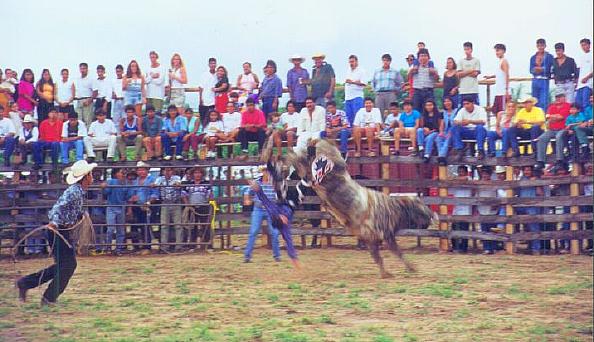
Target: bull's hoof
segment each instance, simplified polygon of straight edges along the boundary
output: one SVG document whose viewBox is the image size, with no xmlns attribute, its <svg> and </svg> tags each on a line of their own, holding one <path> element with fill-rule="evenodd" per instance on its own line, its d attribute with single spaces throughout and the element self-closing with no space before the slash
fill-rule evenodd
<svg viewBox="0 0 594 342">
<path fill-rule="evenodd" d="M 389 278 L 393 278 L 394 277 L 391 273 L 387 272 L 382 272 L 381 274 L 381 278 L 385 279 Z"/>
</svg>

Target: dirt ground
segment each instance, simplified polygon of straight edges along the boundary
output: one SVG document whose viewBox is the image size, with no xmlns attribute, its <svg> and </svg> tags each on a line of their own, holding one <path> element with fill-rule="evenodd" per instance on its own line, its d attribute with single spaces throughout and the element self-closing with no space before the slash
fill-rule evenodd
<svg viewBox="0 0 594 342">
<path fill-rule="evenodd" d="M 12 284 L 18 273 L 25 274 L 50 263 L 49 259 L 23 260 L 15 265 L 6 260 L 0 262 L 0 341 L 377 341 L 592 341 L 593 296 L 592 285 L 592 258 L 587 256 L 461 255 L 438 253 L 432 244 L 416 249 L 412 240 L 406 240 L 406 255 L 418 268 L 418 273 L 406 273 L 401 263 L 384 250 L 387 267 L 396 277 L 381 280 L 368 252 L 349 249 L 308 249 L 299 251 L 304 270 L 295 271 L 286 259 L 279 263 L 273 261 L 269 249 L 257 248 L 252 264 L 243 264 L 241 252 L 219 252 L 200 254 L 79 258 L 78 268 L 58 306 L 39 308 L 40 289 L 29 291 L 29 303 L 19 304 Z"/>
</svg>

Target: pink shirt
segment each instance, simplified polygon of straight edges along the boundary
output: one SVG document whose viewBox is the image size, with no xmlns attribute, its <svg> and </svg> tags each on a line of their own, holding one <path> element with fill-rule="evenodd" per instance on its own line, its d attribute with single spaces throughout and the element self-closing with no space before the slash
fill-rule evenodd
<svg viewBox="0 0 594 342">
<path fill-rule="evenodd" d="M 18 83 L 18 98 L 17 102 L 19 109 L 25 112 L 31 112 L 34 110 L 34 106 L 32 102 L 21 95 L 26 94 L 32 98 L 34 94 L 34 86 L 30 83 L 23 80 Z"/>
</svg>

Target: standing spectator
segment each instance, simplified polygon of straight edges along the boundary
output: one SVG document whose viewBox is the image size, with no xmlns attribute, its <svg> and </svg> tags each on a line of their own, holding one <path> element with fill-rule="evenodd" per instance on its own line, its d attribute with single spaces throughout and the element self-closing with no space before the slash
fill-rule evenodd
<svg viewBox="0 0 594 342">
<path fill-rule="evenodd" d="M 252 72 L 252 65 L 248 62 L 244 62 L 242 66 L 243 68 L 243 73 L 238 76 L 236 88 L 242 93 L 242 97 L 246 98 L 253 93 L 253 89 L 258 89 L 260 83 L 257 75 Z"/>
<path fill-rule="evenodd" d="M 180 116 L 185 106 L 185 86 L 188 81 L 186 67 L 181 57 L 178 53 L 174 53 L 171 59 L 171 67 L 169 70 L 169 80 L 170 96 L 169 103 L 176 107 Z M 203 93 L 202 88 L 200 88 L 200 103 L 202 103 L 202 99 Z M 212 100 L 214 106 L 214 94 Z M 202 111 L 200 111 L 200 112 L 202 116 Z M 216 65 L 216 60 L 214 64 Z"/>
<path fill-rule="evenodd" d="M 408 93 L 407 100 L 412 101 L 412 99 L 414 95 L 413 80 L 412 78 L 413 74 L 409 72 L 413 67 L 415 65 L 415 61 L 417 64 L 418 62 L 413 54 L 409 54 L 405 59 L 407 63 L 408 68 L 407 77 L 407 81 L 404 87 Z"/>
<path fill-rule="evenodd" d="M 278 101 L 282 94 L 283 90 L 282 86 L 282 82 L 278 76 L 276 75 L 277 69 L 276 63 L 272 60 L 268 60 L 264 68 L 265 77 L 263 79 L 259 93 L 259 97 L 262 101 L 262 110 L 267 118 L 270 113 L 277 111 L 278 107 Z"/>
<path fill-rule="evenodd" d="M 115 249 L 111 251 L 115 255 L 121 255 L 125 248 L 126 229 L 125 224 L 125 206 L 131 196 L 131 192 L 128 187 L 123 187 L 125 184 L 125 175 L 123 169 L 115 168 L 112 171 L 112 177 L 106 182 L 101 183 L 101 187 L 107 203 L 106 211 L 107 233 L 105 244 L 111 245 L 113 236 L 115 233 L 116 241 Z"/>
<path fill-rule="evenodd" d="M 176 150 L 175 160 L 183 160 L 183 138 L 187 132 L 186 131 L 188 124 L 185 117 L 183 115 L 179 115 L 176 106 L 171 104 L 168 108 L 168 116 L 163 121 L 161 137 L 165 155 L 163 159 L 167 161 L 172 159 L 172 144 L 175 144 Z"/>
<path fill-rule="evenodd" d="M 20 82 L 18 83 L 17 92 L 18 96 L 17 103 L 21 111 L 26 114 L 34 114 L 34 110 L 38 103 L 35 97 L 34 79 L 34 75 L 31 69 L 25 69 L 21 76 Z"/>
<path fill-rule="evenodd" d="M 161 244 L 165 244 L 169 243 L 169 239 L 170 231 L 173 230 L 175 234 L 175 243 L 174 248 L 169 248 L 169 250 L 179 251 L 181 247 L 183 231 L 183 227 L 180 225 L 182 217 L 181 196 L 182 187 L 181 186 L 181 178 L 174 174 L 174 169 L 167 166 L 164 170 L 164 175 L 157 178 L 154 184 L 159 187 L 159 196 L 162 205 L 160 211 L 161 234 L 160 239 Z M 162 245 L 161 250 L 165 249 Z"/>
<path fill-rule="evenodd" d="M 593 98 L 591 94 L 589 100 L 589 104 L 582 112 L 581 119 L 581 123 L 575 126 L 574 128 L 579 145 L 580 158 L 585 159 L 590 156 L 590 152 L 588 142 L 588 136 L 592 136 L 593 132 L 593 117 L 592 106 Z"/>
<path fill-rule="evenodd" d="M 62 124 L 62 129 L 60 146 L 62 154 L 62 164 L 65 165 L 69 163 L 69 153 L 70 149 L 74 148 L 76 152 L 76 161 L 83 160 L 84 148 L 84 139 L 87 135 L 87 129 L 83 121 L 78 119 L 78 114 L 73 111 L 68 113 L 67 121 Z"/>
<path fill-rule="evenodd" d="M 306 99 L 306 107 L 302 109 L 299 115 L 299 119 L 297 129 L 297 140 L 296 149 L 302 150 L 306 149 L 309 139 L 315 139 L 320 138 L 321 132 L 325 130 L 325 115 L 326 113 L 323 107 L 316 104 L 311 96 Z"/>
<path fill-rule="evenodd" d="M 552 55 L 546 51 L 546 40 L 540 37 L 536 42 L 537 52 L 530 58 L 530 72 L 533 76 L 531 87 L 531 94 L 538 99 L 538 106 L 545 111 L 548 107 L 549 101 L 549 85 L 552 72 L 552 68 L 554 59 Z"/>
<path fill-rule="evenodd" d="M 487 112 L 481 107 L 474 104 L 472 97 L 462 98 L 463 107 L 458 112 L 455 118 L 452 130 L 453 146 L 457 153 L 460 160 L 464 155 L 464 144 L 463 139 L 476 139 L 476 145 L 478 152 L 478 159 L 481 160 L 485 157 L 484 146 L 487 134 L 485 127 L 487 120 Z"/>
<path fill-rule="evenodd" d="M 189 226 L 185 227 L 188 233 L 188 240 L 194 247 L 199 236 L 201 244 L 208 243 L 207 248 L 212 249 L 211 223 L 210 220 L 210 201 L 213 197 L 212 186 L 209 181 L 204 179 L 204 170 L 198 167 L 192 170 L 192 179 L 181 183 L 185 185 L 182 195 L 183 202 L 190 205 L 190 211 L 193 216 L 196 226 Z"/>
<path fill-rule="evenodd" d="M 409 72 L 412 76 L 414 87 L 413 104 L 413 108 L 418 111 L 421 111 L 425 102 L 430 99 L 434 99 L 434 90 L 435 84 L 439 79 L 439 75 L 436 69 L 429 64 L 429 52 L 425 49 L 420 49 L 418 53 L 418 65 L 414 65 Z"/>
<path fill-rule="evenodd" d="M 539 196 L 543 196 L 543 191 L 542 187 L 520 187 L 517 194 L 521 198 L 533 198 Z M 538 207 L 516 207 L 516 214 L 521 215 L 528 215 L 535 216 L 541 214 L 541 209 Z M 532 166 L 524 166 L 522 169 L 523 175 L 519 180 L 534 180 L 539 178 L 534 174 Z M 533 255 L 540 255 L 542 248 L 540 240 L 530 240 L 530 250 Z M 532 232 L 541 232 L 541 225 L 537 220 L 533 220 L 531 223 L 525 224 L 525 230 Z"/>
<path fill-rule="evenodd" d="M 287 72 L 287 83 L 286 83 L 290 96 L 290 101 L 292 101 L 295 111 L 299 113 L 305 105 L 305 100 L 308 96 L 307 85 L 306 85 L 310 78 L 307 70 L 300 65 L 305 61 L 305 58 L 299 55 L 293 55 L 288 61 L 295 66 Z"/>
<path fill-rule="evenodd" d="M 353 124 L 353 135 L 356 147 L 355 157 L 361 157 L 361 137 L 366 135 L 368 148 L 368 156 L 373 157 L 377 154 L 373 151 L 373 146 L 381 128 L 382 121 L 382 117 L 379 109 L 374 107 L 374 101 L 370 98 L 366 98 L 364 102 L 364 107 L 357 111 Z"/>
<path fill-rule="evenodd" d="M 460 60 L 458 64 L 458 76 L 460 80 L 459 87 L 459 93 L 462 99 L 466 98 L 474 100 L 471 102 L 479 106 L 479 91 L 478 76 L 481 72 L 480 60 L 472 56 L 473 50 L 473 46 L 471 42 L 466 42 L 463 44 L 465 55 L 465 57 Z"/>
<path fill-rule="evenodd" d="M 510 130 L 513 126 L 516 113 L 516 104 L 510 101 L 506 105 L 505 111 L 498 112 L 496 116 L 496 124 L 495 131 L 490 131 L 487 133 L 488 147 L 488 157 L 496 157 L 495 147 L 496 140 L 501 139 L 502 143 L 501 153 L 505 158 L 511 145 L 510 136 Z"/>
<path fill-rule="evenodd" d="M 96 71 L 97 69 L 97 79 L 94 80 L 93 85 L 93 97 L 95 101 L 95 111 L 98 109 L 102 109 L 110 119 L 111 113 L 111 103 L 113 92 L 113 85 L 112 81 L 108 80 L 105 74 L 105 67 L 102 65 L 98 65 Z"/>
<path fill-rule="evenodd" d="M 497 197 L 497 191 L 495 188 L 483 187 L 479 187 L 476 196 L 478 201 L 483 200 L 490 200 Z M 488 205 L 477 205 L 477 213 L 482 216 L 486 216 L 497 215 L 498 211 L 498 206 Z M 479 170 L 479 176 L 481 181 L 492 181 L 492 170 L 490 166 L 482 166 Z M 483 240 L 483 254 L 488 254 L 486 255 L 494 254 L 496 246 L 496 241 L 490 240 Z M 495 223 L 481 223 L 480 226 L 482 232 L 492 232 L 490 231 L 498 225 Z"/>
<path fill-rule="evenodd" d="M 233 102 L 227 102 L 226 113 L 222 114 L 222 118 L 224 130 L 223 141 L 234 142 L 238 135 L 241 124 L 242 113 L 235 111 L 235 107 Z"/>
<path fill-rule="evenodd" d="M 0 68 L 0 105 L 5 109 L 3 110 L 8 111 L 10 107 L 10 102 L 12 102 L 15 91 L 15 86 L 9 81 L 3 77 L 3 73 Z M 6 75 L 7 79 L 11 75 Z"/>
<path fill-rule="evenodd" d="M 93 162 L 96 156 L 94 148 L 99 147 L 107 147 L 107 158 L 108 162 L 112 162 L 115 154 L 117 139 L 117 133 L 115 125 L 111 119 L 107 119 L 105 111 L 99 110 L 95 113 L 97 120 L 92 123 L 88 129 L 87 136 L 82 139 L 84 143 L 88 158 Z"/>
<path fill-rule="evenodd" d="M 23 121 L 23 126 L 20 131 L 18 135 L 19 138 L 18 143 L 18 148 L 20 152 L 21 159 L 21 163 L 24 164 L 26 163 L 28 158 L 28 154 L 33 152 L 35 144 L 38 140 L 39 136 L 39 132 L 37 127 L 35 127 L 35 121 L 31 115 L 27 114 Z"/>
<path fill-rule="evenodd" d="M 0 120 L 0 147 L 3 147 L 5 149 L 4 154 L 4 166 L 9 168 L 10 164 L 10 160 L 15 147 L 16 142 L 15 137 L 17 132 L 12 121 L 8 117 L 8 112 L 4 111 L 4 108 L 0 104 L 0 113 L 2 114 L 2 118 Z"/>
<path fill-rule="evenodd" d="M 397 101 L 397 95 L 403 85 L 402 76 L 398 70 L 391 67 L 392 58 L 391 55 L 386 53 L 387 54 L 382 55 L 382 67 L 374 72 L 372 83 L 373 90 L 376 96 L 375 101 L 377 107 L 384 117 L 391 103 Z"/>
<path fill-rule="evenodd" d="M 564 155 L 563 151 L 565 146 L 564 142 L 566 133 L 565 130 L 565 124 L 570 112 L 570 104 L 565 101 L 565 94 L 557 88 L 556 99 L 555 103 L 551 104 L 547 110 L 545 126 L 546 125 L 548 129 L 538 137 L 537 147 L 536 151 L 537 161 L 536 170 L 543 170 L 548 145 L 551 139 L 555 137 L 556 157 L 556 164 L 560 164 L 563 163 Z M 575 108 L 573 112 L 577 113 L 578 112 Z"/>
<path fill-rule="evenodd" d="M 187 134 L 183 137 L 184 145 L 183 147 L 184 151 L 184 158 L 188 161 L 190 147 L 192 147 L 195 159 L 199 159 L 199 143 L 203 142 L 204 136 L 204 132 L 199 114 L 194 115 L 192 108 L 187 108 L 184 113 L 186 118 L 186 121 L 188 125 L 186 129 Z"/>
<path fill-rule="evenodd" d="M 215 109 L 215 94 L 213 89 L 218 81 L 216 73 L 217 60 L 211 56 L 208 61 L 209 70 L 206 71 L 201 75 L 199 87 L 200 91 L 200 100 L 199 111 L 203 126 L 207 125 L 208 119 L 208 113 Z"/>
<path fill-rule="evenodd" d="M 565 93 L 567 101 L 570 103 L 574 103 L 574 93 L 576 85 L 576 81 L 578 74 L 577 66 L 574 59 L 565 55 L 565 48 L 564 43 L 555 43 L 555 50 L 556 56 L 553 62 L 552 71 L 556 87 L 560 89 Z"/>
<path fill-rule="evenodd" d="M 347 117 L 345 112 L 341 110 L 337 110 L 335 101 L 328 101 L 326 111 L 326 123 L 325 130 L 321 132 L 321 138 L 340 139 L 340 151 L 342 156 L 346 161 L 348 150 L 348 140 L 351 135 L 351 125 Z"/>
<path fill-rule="evenodd" d="M 579 70 L 578 74 L 576 92 L 576 97 L 575 101 L 581 108 L 585 108 L 589 103 L 589 99 L 592 94 L 593 80 L 592 82 L 593 74 L 592 57 L 591 46 L 591 41 L 587 38 L 582 38 L 580 43 L 583 53 L 580 54 L 577 60 L 577 66 Z"/>
<path fill-rule="evenodd" d="M 50 149 L 51 153 L 52 165 L 57 166 L 60 149 L 61 136 L 63 124 L 63 122 L 57 118 L 57 112 L 55 108 L 52 108 L 48 114 L 48 119 L 44 120 L 39 126 L 39 138 L 37 142 L 34 146 L 34 158 L 35 162 L 34 169 L 40 169 L 42 164 L 44 164 L 44 150 Z"/>
<path fill-rule="evenodd" d="M 460 80 L 459 79 L 457 69 L 457 65 L 453 57 L 448 57 L 446 63 L 446 71 L 444 72 L 442 86 L 443 84 L 443 98 L 442 103 L 448 96 L 453 105 L 453 108 L 458 108 L 460 104 L 459 87 Z"/>
<path fill-rule="evenodd" d="M 451 240 L 453 253 L 466 253 L 468 249 L 468 238 L 458 238 Z M 459 188 L 453 187 L 448 192 L 456 198 L 468 198 L 473 196 L 472 189 L 463 187 Z M 461 215 L 468 216 L 472 214 L 471 211 L 472 207 L 469 205 L 455 205 L 452 211 L 452 215 Z M 468 169 L 466 165 L 459 165 L 457 169 L 457 175 L 456 179 L 465 182 L 469 180 L 468 173 Z M 469 231 L 469 222 L 452 222 L 452 230 L 455 231 L 457 230 L 462 231 Z"/>
<path fill-rule="evenodd" d="M 93 92 L 93 79 L 88 74 L 88 64 L 83 62 L 79 64 L 80 77 L 76 79 L 74 83 L 75 93 L 75 100 L 77 100 L 77 105 L 76 110 L 87 127 L 89 127 L 95 118 L 94 117 L 93 100 L 92 96 Z"/>
<path fill-rule="evenodd" d="M 148 104 L 146 107 L 146 118 L 142 122 L 142 130 L 144 133 L 143 140 L 143 144 L 146 150 L 148 159 L 153 160 L 162 156 L 162 145 L 161 134 L 163 127 L 163 121 L 161 117 L 155 114 L 155 109 L 152 105 Z"/>
<path fill-rule="evenodd" d="M 411 147 L 408 149 L 411 151 L 411 155 L 416 155 L 417 146 L 416 137 L 417 130 L 419 127 L 421 115 L 418 111 L 413 109 L 412 102 L 408 100 L 405 100 L 402 105 L 403 112 L 400 115 L 398 121 L 398 128 L 394 132 L 394 142 L 395 154 L 398 155 L 400 154 L 400 142 L 401 138 L 410 138 L 411 142 Z"/>
<path fill-rule="evenodd" d="M 366 72 L 358 65 L 358 57 L 354 55 L 350 55 L 348 60 L 349 62 L 349 69 L 347 70 L 345 84 L 345 111 L 350 124 L 352 125 L 356 113 L 363 107 L 364 89 L 367 84 Z M 382 114 L 380 109 L 380 114 Z"/>
<path fill-rule="evenodd" d="M 129 64 L 125 75 L 122 80 L 122 87 L 124 91 L 124 105 L 127 106 L 131 105 L 135 107 L 136 114 L 141 117 L 142 113 L 142 105 L 146 103 L 145 83 L 145 79 L 136 60 L 132 60 Z"/>
<path fill-rule="evenodd" d="M 158 112 L 162 111 L 165 94 L 166 78 L 167 74 L 164 66 L 160 64 L 158 52 L 151 51 L 149 54 L 151 64 L 148 71 L 145 76 L 146 88 L 146 103 L 152 105 Z"/>
<path fill-rule="evenodd" d="M 120 122 L 123 117 L 124 119 L 124 102 L 123 77 L 123 66 L 118 64 L 115 69 L 116 77 L 112 81 L 112 96 L 111 117 L 112 121 L 116 122 Z M 120 130 L 119 129 L 119 125 L 116 125 L 116 129 Z"/>
<path fill-rule="evenodd" d="M 139 161 L 136 165 L 136 172 L 138 176 L 132 183 L 133 187 L 130 194 L 130 202 L 135 205 L 132 208 L 132 212 L 136 225 L 132 226 L 133 237 L 132 240 L 133 243 L 143 242 L 144 244 L 141 249 L 150 251 L 152 238 L 151 221 L 151 210 L 150 205 L 158 198 L 159 190 L 151 186 L 156 182 L 156 177 L 149 173 L 149 166 L 146 162 Z"/>
<path fill-rule="evenodd" d="M 507 101 L 511 100 L 509 89 L 509 64 L 505 56 L 506 48 L 504 44 L 499 44 L 499 43 L 494 46 L 496 56 L 498 59 L 498 66 L 494 75 L 489 75 L 485 76 L 485 79 L 491 79 L 495 78 L 495 82 L 494 93 L 495 97 L 491 111 L 495 114 L 505 110 Z"/>
<path fill-rule="evenodd" d="M 260 110 L 256 109 L 254 100 L 249 97 L 246 101 L 246 109 L 242 114 L 241 124 L 238 135 L 238 139 L 241 144 L 242 154 L 242 158 L 245 159 L 248 157 L 248 141 L 258 141 L 258 150 L 261 151 L 265 141 L 266 133 L 266 121 L 264 113 Z"/>
<path fill-rule="evenodd" d="M 17 103 L 13 103 L 8 113 L 10 119 L 13 123 L 17 132 L 17 135 L 19 135 L 21 130 L 22 130 L 23 124 L 22 126 L 22 121 L 24 118 L 25 114 L 20 111 Z"/>
<path fill-rule="evenodd" d="M 67 117 L 68 113 L 74 111 L 73 102 L 75 97 L 75 93 L 74 82 L 69 79 L 69 70 L 65 68 L 61 70 L 61 75 L 62 77 L 60 81 L 56 83 L 54 88 L 55 92 L 54 97 L 56 103 L 58 107 L 58 112 L 63 114 L 61 116 Z"/>
<path fill-rule="evenodd" d="M 514 158 L 519 156 L 519 148 L 517 138 L 526 139 L 530 139 L 533 153 L 537 152 L 537 146 L 536 141 L 543 131 L 545 120 L 545 115 L 543 110 L 535 106 L 537 99 L 533 97 L 528 97 L 520 101 L 523 103 L 524 107 L 517 112 L 515 119 L 514 124 L 510 129 L 510 140 Z"/>
<path fill-rule="evenodd" d="M 321 53 L 317 53 L 312 56 L 314 63 L 312 71 L 312 79 L 307 83 L 311 84 L 311 97 L 314 98 L 316 106 L 317 105 L 325 106 L 327 101 L 334 99 L 335 81 L 335 74 L 331 65 L 324 61 L 326 56 Z"/>
<path fill-rule="evenodd" d="M 143 134 L 142 127 L 142 118 L 136 115 L 134 106 L 130 105 L 125 106 L 126 118 L 124 118 L 118 123 L 120 127 L 120 134 L 117 138 L 117 146 L 119 154 L 119 161 L 127 161 L 126 146 L 135 145 L 135 161 L 139 161 L 141 157 L 142 151 Z"/>
<path fill-rule="evenodd" d="M 226 108 L 226 105 L 229 101 L 228 93 L 230 86 L 227 69 L 223 66 L 218 66 L 216 70 L 217 83 L 215 85 L 213 90 L 215 93 L 215 109 L 219 112 L 224 112 Z"/>
<path fill-rule="evenodd" d="M 417 133 L 417 144 L 420 152 L 424 151 L 423 158 L 425 164 L 429 162 L 434 144 L 443 120 L 442 114 L 438 109 L 436 103 L 431 98 L 425 102 L 422 115 Z"/>
<path fill-rule="evenodd" d="M 40 122 L 46 119 L 50 109 L 53 107 L 54 101 L 55 85 L 53 81 L 52 77 L 48 69 L 43 69 L 41 79 L 37 82 L 36 87 L 36 92 L 39 99 L 37 106 L 37 117 L 39 122 Z"/>
</svg>

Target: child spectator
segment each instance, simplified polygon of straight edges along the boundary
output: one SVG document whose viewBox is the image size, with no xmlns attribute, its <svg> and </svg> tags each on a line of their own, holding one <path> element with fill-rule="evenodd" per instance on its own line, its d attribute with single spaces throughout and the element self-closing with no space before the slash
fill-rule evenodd
<svg viewBox="0 0 594 342">
<path fill-rule="evenodd" d="M 162 156 L 162 143 L 160 134 L 162 130 L 163 124 L 162 118 L 156 115 L 154 107 L 151 105 L 146 105 L 146 116 L 142 123 L 142 129 L 144 133 L 143 144 L 146 150 L 147 154 L 147 158 L 153 160 Z"/>
<path fill-rule="evenodd" d="M 324 138 L 335 139 L 340 138 L 340 151 L 343 158 L 347 158 L 348 146 L 348 140 L 351 134 L 350 126 L 351 126 L 345 112 L 336 108 L 336 103 L 333 99 L 327 102 L 326 115 L 326 129 L 320 133 L 321 137 Z"/>
<path fill-rule="evenodd" d="M 204 134 L 199 112 L 194 113 L 191 108 L 186 108 L 184 115 L 186 119 L 187 125 L 186 130 L 187 134 L 182 139 L 184 143 L 183 148 L 183 155 L 185 160 L 189 160 L 189 151 L 191 146 L 193 151 L 195 159 L 199 159 L 199 142 L 202 142 L 204 139 Z"/>
<path fill-rule="evenodd" d="M 382 127 L 382 131 L 380 132 L 380 136 L 389 137 L 394 136 L 395 129 L 399 127 L 399 120 L 400 116 L 398 102 L 391 102 L 389 105 L 389 113 L 384 120 Z"/>
<path fill-rule="evenodd" d="M 415 156 L 417 151 L 416 132 L 419 127 L 420 121 L 421 116 L 419 112 L 413 109 L 412 102 L 407 100 L 403 103 L 402 107 L 403 111 L 399 116 L 398 125 L 399 126 L 394 132 L 394 142 L 395 154 L 398 155 L 400 154 L 400 138 L 410 138 L 411 142 L 411 147 L 409 147 L 409 151 L 411 151 L 411 155 Z"/>
<path fill-rule="evenodd" d="M 224 130 L 221 140 L 228 142 L 235 142 L 238 135 L 242 117 L 241 113 L 237 111 L 233 102 L 227 102 L 227 112 L 222 114 L 222 118 Z"/>
<path fill-rule="evenodd" d="M 267 128 L 266 134 L 267 136 L 271 136 L 274 132 L 280 132 L 283 130 L 284 126 L 280 120 L 280 118 L 281 114 L 277 112 L 272 112 L 270 113 L 271 119 L 271 121 Z"/>
<path fill-rule="evenodd" d="M 216 158 L 216 145 L 218 141 L 224 137 L 224 128 L 223 121 L 221 120 L 219 112 L 214 110 L 209 112 L 209 121 L 204 129 L 205 135 L 204 140 L 208 149 L 206 157 L 209 158 Z"/>
<path fill-rule="evenodd" d="M 35 127 L 35 121 L 31 115 L 27 114 L 23 122 L 23 126 L 20 131 L 19 134 L 18 148 L 19 148 L 21 159 L 21 164 L 25 164 L 28 158 L 28 154 L 33 152 L 34 145 L 37 141 L 39 136 L 39 132 L 37 127 Z"/>
<path fill-rule="evenodd" d="M 509 101 L 511 102 L 507 102 L 505 110 L 501 111 L 496 114 L 496 124 L 495 131 L 490 131 L 487 133 L 488 149 L 488 157 L 496 157 L 496 146 L 495 148 L 496 140 L 501 139 L 502 143 L 501 154 L 505 157 L 511 145 L 509 129 L 512 127 L 516 112 L 516 103 Z"/>
<path fill-rule="evenodd" d="M 435 101 L 431 99 L 426 101 L 423 108 L 423 112 L 419 127 L 417 130 L 417 142 L 419 151 L 424 152 L 423 157 L 425 163 L 429 162 L 433 147 L 440 128 L 442 124 L 442 114 L 438 109 Z"/>
</svg>

